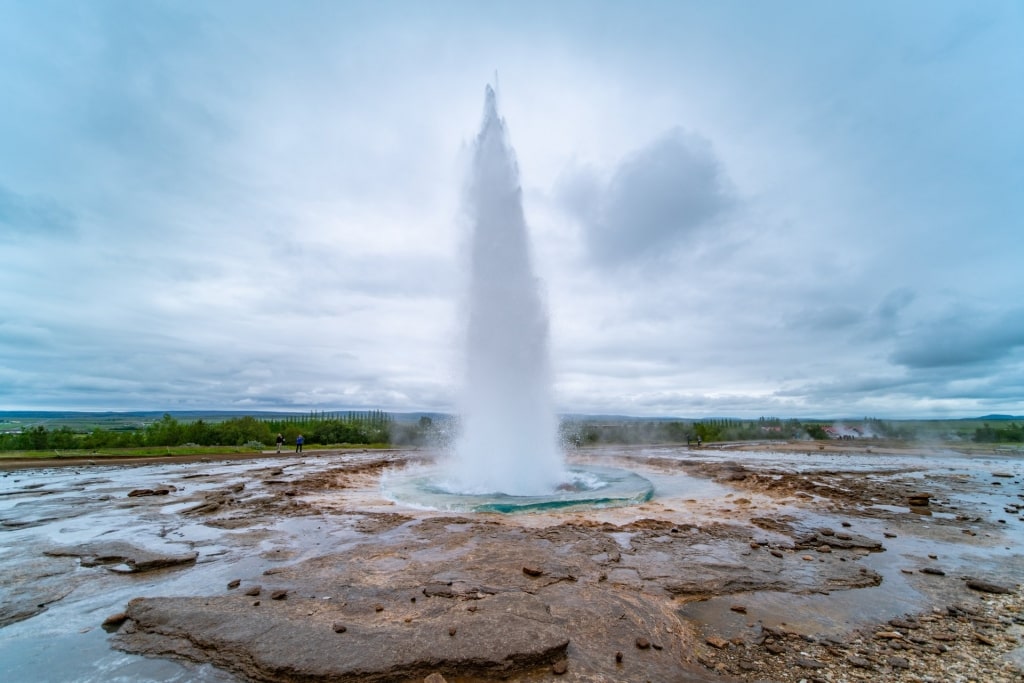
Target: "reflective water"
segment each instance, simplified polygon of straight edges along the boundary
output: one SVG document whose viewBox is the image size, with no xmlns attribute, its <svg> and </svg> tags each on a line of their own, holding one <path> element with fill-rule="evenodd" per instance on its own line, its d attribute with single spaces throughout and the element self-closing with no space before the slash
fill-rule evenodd
<svg viewBox="0 0 1024 683">
<path fill-rule="evenodd" d="M 440 471 L 390 473 L 382 479 L 382 490 L 386 498 L 402 504 L 421 509 L 467 512 L 529 512 L 626 506 L 646 502 L 654 496 L 654 486 L 650 481 L 632 471 L 608 467 L 578 465 L 567 468 L 566 483 L 545 495 L 515 495 L 487 492 L 477 494 L 461 493 L 457 484 L 449 484 Z"/>
</svg>

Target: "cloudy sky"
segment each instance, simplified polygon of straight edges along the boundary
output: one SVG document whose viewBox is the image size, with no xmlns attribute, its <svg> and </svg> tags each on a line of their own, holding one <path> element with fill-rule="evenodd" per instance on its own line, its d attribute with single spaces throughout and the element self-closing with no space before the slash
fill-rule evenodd
<svg viewBox="0 0 1024 683">
<path fill-rule="evenodd" d="M 459 381 L 467 222 L 461 208 L 470 145 L 480 123 L 485 85 L 498 79 L 499 105 L 518 159 L 535 265 L 550 312 L 555 392 L 560 411 L 675 416 L 959 417 L 1024 409 L 1024 4 L 1008 2 L 472 2 L 0 1 L 0 409 L 451 409 Z"/>
</svg>

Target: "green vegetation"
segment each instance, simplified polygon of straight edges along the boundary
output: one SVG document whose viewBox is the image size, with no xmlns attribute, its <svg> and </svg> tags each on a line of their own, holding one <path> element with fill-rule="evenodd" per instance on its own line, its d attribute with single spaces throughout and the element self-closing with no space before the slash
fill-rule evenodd
<svg viewBox="0 0 1024 683">
<path fill-rule="evenodd" d="M 392 417 L 381 411 L 339 413 L 311 413 L 307 415 L 261 418 L 250 416 L 234 417 L 217 422 L 200 419 L 185 423 L 168 414 L 155 421 L 137 427 L 119 425 L 111 428 L 95 427 L 87 431 L 78 431 L 66 425 L 50 429 L 40 424 L 0 434 L 0 452 L 20 451 L 50 452 L 81 451 L 89 453 L 117 449 L 119 455 L 159 455 L 207 452 L 252 452 L 275 446 L 277 433 L 283 435 L 286 447 L 292 447 L 298 435 L 302 434 L 306 445 L 385 445 L 391 442 Z"/>
<path fill-rule="evenodd" d="M 0 413 L 0 457 L 102 456 L 107 455 L 135 456 L 242 453 L 274 448 L 277 433 L 282 434 L 289 451 L 300 433 L 308 446 L 336 446 L 443 445 L 451 440 L 454 424 L 447 415 L 394 416 L 378 410 L 361 412 L 313 412 L 306 414 L 270 413 L 243 415 L 236 413 L 93 413 Z M 564 419 L 561 425 L 564 443 L 579 446 L 602 444 L 660 444 L 817 439 L 920 441 L 967 444 L 1024 444 L 1024 425 L 1016 417 L 988 416 L 974 420 L 882 420 L 875 418 L 839 421 L 783 419 L 765 416 L 754 420 L 723 418 L 695 420 L 639 419 L 625 417 Z"/>
</svg>

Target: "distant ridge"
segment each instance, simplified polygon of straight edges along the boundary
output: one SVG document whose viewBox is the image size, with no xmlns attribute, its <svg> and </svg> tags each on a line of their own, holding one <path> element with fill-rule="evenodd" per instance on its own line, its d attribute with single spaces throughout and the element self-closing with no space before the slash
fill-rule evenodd
<svg viewBox="0 0 1024 683">
<path fill-rule="evenodd" d="M 965 419 L 983 420 L 996 421 L 1019 420 L 1024 420 L 1024 416 L 1015 416 L 1000 414 L 991 414 L 976 418 L 967 418 Z"/>
</svg>

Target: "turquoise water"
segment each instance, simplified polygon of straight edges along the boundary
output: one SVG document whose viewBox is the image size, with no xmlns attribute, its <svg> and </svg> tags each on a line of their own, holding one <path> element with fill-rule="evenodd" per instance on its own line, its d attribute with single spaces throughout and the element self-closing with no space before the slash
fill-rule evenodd
<svg viewBox="0 0 1024 683">
<path fill-rule="evenodd" d="M 382 480 L 382 492 L 390 500 L 416 508 L 464 512 L 486 512 L 509 513 L 546 511 L 575 508 L 601 508 L 627 506 L 648 501 L 653 497 L 654 487 L 649 480 L 633 472 L 619 468 L 590 466 L 572 466 L 567 469 L 567 483 L 547 495 L 521 496 L 499 493 L 463 493 L 449 488 L 443 478 L 433 471 L 391 473 Z"/>
</svg>

